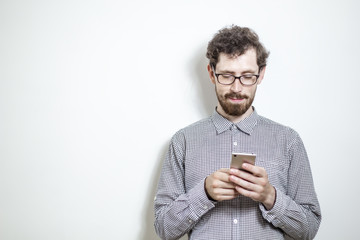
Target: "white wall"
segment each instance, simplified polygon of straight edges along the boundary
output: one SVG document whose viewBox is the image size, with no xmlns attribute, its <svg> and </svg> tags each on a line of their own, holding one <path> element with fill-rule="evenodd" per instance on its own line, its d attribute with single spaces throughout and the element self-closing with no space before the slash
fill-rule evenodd
<svg viewBox="0 0 360 240">
<path fill-rule="evenodd" d="M 0 240 L 45 239 L 89 240 L 94 239 L 157 239 L 153 229 L 153 217 L 152 202 L 161 165 L 170 137 L 178 129 L 212 113 L 215 103 L 213 88 L 207 77 L 205 51 L 207 43 L 217 30 L 232 23 L 253 28 L 271 53 L 265 78 L 258 90 L 255 106 L 260 114 L 296 129 L 304 140 L 311 162 L 315 182 L 323 214 L 323 221 L 316 239 L 354 239 L 358 238 L 357 223 L 360 212 L 357 202 L 360 196 L 360 190 L 358 186 L 360 117 L 358 105 L 360 98 L 357 93 L 360 86 L 358 68 L 360 51 L 359 2 L 354 0 L 325 1 L 215 1 L 211 0 L 187 1 L 101 1 L 89 0 L 41 1 L 1 0 L 0 5 Z"/>
</svg>

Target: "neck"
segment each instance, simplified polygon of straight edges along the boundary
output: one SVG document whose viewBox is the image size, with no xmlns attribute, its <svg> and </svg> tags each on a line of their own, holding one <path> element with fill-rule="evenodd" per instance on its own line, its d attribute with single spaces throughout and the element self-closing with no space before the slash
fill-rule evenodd
<svg viewBox="0 0 360 240">
<path fill-rule="evenodd" d="M 234 123 L 237 123 L 243 120 L 252 114 L 253 112 L 254 111 L 252 106 L 243 114 L 239 116 L 233 116 L 226 113 L 222 108 L 220 104 L 218 104 L 217 109 L 216 109 L 218 113 L 230 121 Z"/>
</svg>

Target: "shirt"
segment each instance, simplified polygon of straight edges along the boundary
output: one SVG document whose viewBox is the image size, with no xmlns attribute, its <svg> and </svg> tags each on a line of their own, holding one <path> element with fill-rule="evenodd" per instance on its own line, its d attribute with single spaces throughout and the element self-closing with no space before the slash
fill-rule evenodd
<svg viewBox="0 0 360 240">
<path fill-rule="evenodd" d="M 178 131 L 172 138 L 161 172 L 154 204 L 155 212 L 155 230 L 162 239 L 177 239 L 187 233 L 190 240 L 251 239 L 314 239 L 320 224 L 321 216 L 320 208 L 314 187 L 309 161 L 302 141 L 297 132 L 290 128 L 258 115 L 255 110 L 249 117 L 235 124 L 223 117 L 215 111 L 213 115 Z M 205 191 L 204 182 L 207 176 L 221 168 L 229 168 L 232 152 L 256 153 L 255 165 L 265 168 L 270 182 L 276 190 L 276 199 L 273 208 L 269 211 L 260 203 L 241 195 L 235 199 L 217 202 L 209 200 Z"/>
</svg>

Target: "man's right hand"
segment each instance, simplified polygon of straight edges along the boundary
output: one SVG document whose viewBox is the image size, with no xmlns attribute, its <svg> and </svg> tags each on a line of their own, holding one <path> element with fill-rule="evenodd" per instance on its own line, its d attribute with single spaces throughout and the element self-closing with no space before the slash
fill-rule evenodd
<svg viewBox="0 0 360 240">
<path fill-rule="evenodd" d="M 229 180 L 230 174 L 230 169 L 227 169 L 223 168 L 218 170 L 210 175 L 205 179 L 205 190 L 208 196 L 213 200 L 217 201 L 230 200 L 236 198 L 239 194 L 235 189 L 235 184 L 233 183 Z"/>
</svg>

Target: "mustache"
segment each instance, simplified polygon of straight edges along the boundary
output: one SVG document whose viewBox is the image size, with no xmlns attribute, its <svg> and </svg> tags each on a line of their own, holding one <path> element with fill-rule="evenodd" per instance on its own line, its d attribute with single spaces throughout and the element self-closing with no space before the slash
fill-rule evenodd
<svg viewBox="0 0 360 240">
<path fill-rule="evenodd" d="M 225 98 L 229 98 L 240 99 L 248 99 L 249 97 L 249 96 L 237 93 L 228 93 L 224 95 Z"/>
</svg>

